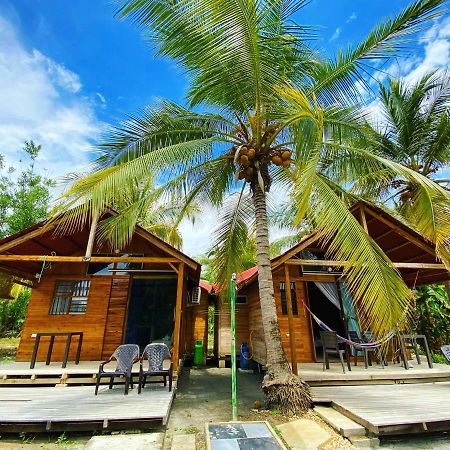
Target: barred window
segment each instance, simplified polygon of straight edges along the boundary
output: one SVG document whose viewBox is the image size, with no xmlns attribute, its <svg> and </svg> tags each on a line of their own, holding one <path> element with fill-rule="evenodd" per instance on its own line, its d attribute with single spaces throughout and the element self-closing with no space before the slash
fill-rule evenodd
<svg viewBox="0 0 450 450">
<path fill-rule="evenodd" d="M 286 287 L 284 282 L 280 282 L 281 303 L 282 315 L 288 315 L 287 304 L 286 291 Z M 295 282 L 291 282 L 290 285 L 291 290 L 292 308 L 293 315 L 298 315 L 298 310 L 296 293 Z"/>
<path fill-rule="evenodd" d="M 74 314 L 84 314 L 86 310 L 90 285 L 90 280 L 58 280 L 55 284 L 55 288 L 50 309 L 49 314 L 53 315 Z"/>
</svg>

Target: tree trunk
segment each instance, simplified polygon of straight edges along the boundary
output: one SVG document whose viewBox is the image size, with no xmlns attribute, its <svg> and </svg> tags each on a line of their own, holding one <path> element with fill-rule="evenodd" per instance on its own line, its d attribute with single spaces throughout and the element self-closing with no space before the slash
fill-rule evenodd
<svg viewBox="0 0 450 450">
<path fill-rule="evenodd" d="M 308 385 L 293 374 L 283 348 L 280 331 L 277 318 L 270 258 L 268 226 L 266 203 L 266 198 L 258 183 L 254 184 L 253 197 L 256 219 L 255 223 L 256 229 L 256 235 L 258 270 L 258 284 L 264 334 L 266 346 L 266 359 L 267 371 L 262 384 L 263 391 L 266 395 L 269 407 L 277 407 L 285 413 L 291 414 L 306 410 L 311 406 L 311 397 Z"/>
</svg>

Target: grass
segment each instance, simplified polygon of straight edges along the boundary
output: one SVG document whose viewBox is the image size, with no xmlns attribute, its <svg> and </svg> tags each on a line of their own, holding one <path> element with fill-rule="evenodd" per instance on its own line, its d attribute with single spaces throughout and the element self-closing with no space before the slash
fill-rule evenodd
<svg viewBox="0 0 450 450">
<path fill-rule="evenodd" d="M 7 338 L 0 338 L 0 348 L 11 347 L 17 347 L 19 344 L 20 337 L 9 337 Z"/>
</svg>

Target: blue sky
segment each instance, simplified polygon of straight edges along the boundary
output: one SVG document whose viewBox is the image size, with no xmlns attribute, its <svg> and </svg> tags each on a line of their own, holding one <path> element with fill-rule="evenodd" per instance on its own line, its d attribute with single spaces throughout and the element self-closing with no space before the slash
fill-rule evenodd
<svg viewBox="0 0 450 450">
<path fill-rule="evenodd" d="M 183 100 L 186 81 L 181 71 L 170 61 L 154 58 L 151 50 L 142 38 L 141 30 L 132 22 L 118 20 L 114 15 L 113 1 L 93 0 L 0 0 L 0 151 L 14 167 L 20 166 L 20 149 L 24 140 L 32 138 L 43 145 L 41 167 L 49 176 L 57 177 L 74 170 L 81 170 L 92 157 L 92 147 L 107 126 L 151 103 L 155 97 L 166 97 L 179 102 Z M 316 26 L 318 38 L 313 45 L 324 54 L 333 55 L 338 48 L 355 44 L 365 36 L 376 23 L 406 7 L 409 2 L 400 0 L 382 1 L 347 0 L 331 1 L 314 0 L 295 16 L 299 23 Z M 390 63 L 384 68 L 389 74 L 405 76 L 413 81 L 427 70 L 448 67 L 450 58 L 450 18 L 445 16 L 422 32 L 407 57 L 399 63 Z M 370 106 L 376 115 L 376 104 L 369 99 Z"/>
</svg>

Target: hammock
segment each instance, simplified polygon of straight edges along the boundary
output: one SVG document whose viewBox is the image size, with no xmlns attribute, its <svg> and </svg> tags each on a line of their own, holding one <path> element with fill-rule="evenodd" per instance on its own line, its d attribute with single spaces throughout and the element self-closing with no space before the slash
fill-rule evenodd
<svg viewBox="0 0 450 450">
<path fill-rule="evenodd" d="M 351 340 L 337 334 L 337 336 L 340 342 L 346 343 L 351 346 L 355 348 L 364 349 L 375 349 L 382 346 L 393 338 L 397 333 L 393 330 L 383 337 L 383 338 L 373 342 L 364 343 L 362 342 L 355 342 Z M 326 324 L 321 320 L 308 308 L 304 302 L 303 303 L 304 307 L 308 310 L 312 317 L 322 330 L 327 331 L 334 331 Z"/>
</svg>

